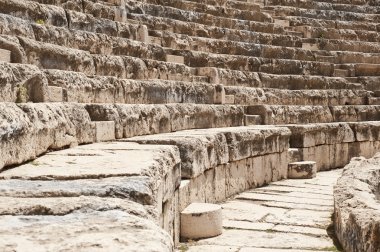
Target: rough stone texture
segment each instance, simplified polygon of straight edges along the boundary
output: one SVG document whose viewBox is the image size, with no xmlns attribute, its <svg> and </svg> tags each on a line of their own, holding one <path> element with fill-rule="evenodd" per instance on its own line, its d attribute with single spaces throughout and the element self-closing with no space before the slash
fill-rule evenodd
<svg viewBox="0 0 380 252">
<path fill-rule="evenodd" d="M 179 237 L 178 219 L 175 217 L 178 201 L 172 199 L 177 198 L 180 177 L 179 154 L 175 146 L 159 146 L 139 145 L 135 143 L 115 142 L 85 145 L 44 155 L 29 163 L 1 172 L 0 177 L 1 197 L 6 204 L 0 206 L 2 226 L 0 248 L 22 249 L 30 244 L 43 251 L 54 249 L 85 250 L 98 249 L 142 251 L 171 251 L 173 247 L 173 237 Z M 10 235 L 6 230 L 11 230 L 15 235 Z M 150 236 L 148 243 L 142 241 Z M 37 228 L 38 232 L 30 232 Z"/>
<path fill-rule="evenodd" d="M 380 154 L 376 154 L 372 159 L 366 159 L 361 157 L 352 159 L 350 163 L 345 167 L 342 175 L 338 180 L 337 184 L 334 189 L 335 215 L 334 221 L 336 234 L 345 251 L 349 252 L 354 251 L 365 251 L 372 252 L 379 251 L 380 245 L 380 211 L 379 194 L 380 168 Z"/>
<path fill-rule="evenodd" d="M 160 134 L 138 137 L 129 138 L 128 141 L 134 141 L 139 143 L 152 144 L 170 144 L 177 145 L 180 150 L 182 162 L 182 178 L 193 178 L 198 176 L 208 169 L 230 162 L 237 161 L 256 156 L 260 156 L 273 153 L 279 153 L 287 151 L 290 134 L 286 128 L 278 127 L 273 127 L 247 126 L 245 127 L 235 127 L 225 128 L 203 129 L 176 132 L 174 133 Z M 279 174 L 283 174 L 282 170 Z"/>
<path fill-rule="evenodd" d="M 22 163 L 28 160 L 33 159 L 49 150 L 59 149 L 80 144 L 93 142 L 95 133 L 93 124 L 88 114 L 82 105 L 56 103 L 52 104 L 30 103 L 20 104 L 4 103 L 0 103 L 0 111 L 2 119 L 0 126 L 0 167 L 18 164 Z"/>
</svg>

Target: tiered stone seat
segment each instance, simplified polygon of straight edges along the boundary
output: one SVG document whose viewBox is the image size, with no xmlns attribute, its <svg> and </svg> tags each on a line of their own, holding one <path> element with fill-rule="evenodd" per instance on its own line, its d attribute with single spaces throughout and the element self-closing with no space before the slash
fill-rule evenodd
<svg viewBox="0 0 380 252">
<path fill-rule="evenodd" d="M 0 196 L 8 205 L 0 205 L 0 215 L 15 215 L 0 218 L 0 248 L 20 249 L 19 244 L 37 229 L 39 238 L 28 244 L 42 250 L 103 248 L 108 250 L 171 251 L 179 238 L 179 213 L 193 202 L 220 202 L 237 193 L 288 177 L 288 163 L 315 160 L 318 171 L 344 167 L 352 157 L 360 155 L 369 157 L 379 150 L 380 90 L 378 83 L 380 74 L 379 19 L 377 2 L 343 0 L 330 2 L 278 0 L 249 2 L 230 0 L 148 0 L 144 1 L 124 0 L 0 0 L 0 119 Z M 24 223 L 25 217 L 30 225 L 8 223 Z M 61 234 L 61 240 L 51 235 Z"/>
</svg>

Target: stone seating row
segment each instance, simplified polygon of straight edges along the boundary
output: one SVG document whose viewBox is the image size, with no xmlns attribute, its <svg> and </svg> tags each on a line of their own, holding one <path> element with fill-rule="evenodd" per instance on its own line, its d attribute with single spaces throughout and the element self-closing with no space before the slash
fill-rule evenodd
<svg viewBox="0 0 380 252">
<path fill-rule="evenodd" d="M 296 7 L 304 9 L 323 10 L 331 10 L 347 12 L 352 12 L 368 14 L 378 14 L 380 11 L 380 7 L 376 5 L 356 5 L 351 3 L 347 3 L 323 2 L 315 1 L 307 0 L 309 1 L 289 0 L 271 0 L 267 1 L 267 5 L 274 5 L 287 6 Z"/>
</svg>

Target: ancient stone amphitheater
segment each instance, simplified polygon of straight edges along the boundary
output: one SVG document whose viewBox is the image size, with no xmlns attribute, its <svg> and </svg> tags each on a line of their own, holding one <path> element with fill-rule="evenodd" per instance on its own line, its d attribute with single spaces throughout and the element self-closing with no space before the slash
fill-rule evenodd
<svg viewBox="0 0 380 252">
<path fill-rule="evenodd" d="M 331 251 L 380 252 L 380 155 L 375 155 L 380 149 L 380 0 L 63 0 L 0 0 L 0 251 L 258 251 Z M 204 239 L 192 239 L 183 232 L 197 233 L 213 227 L 209 219 L 194 225 L 192 221 L 203 214 L 196 202 L 218 204 L 222 213 L 223 230 L 221 235 Z"/>
</svg>

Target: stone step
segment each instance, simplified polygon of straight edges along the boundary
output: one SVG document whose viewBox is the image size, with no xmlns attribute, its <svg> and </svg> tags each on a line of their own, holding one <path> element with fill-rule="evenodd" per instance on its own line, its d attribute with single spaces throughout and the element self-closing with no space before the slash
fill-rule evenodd
<svg viewBox="0 0 380 252">
<path fill-rule="evenodd" d="M 96 121 L 95 124 L 95 138 L 94 142 L 102 142 L 115 140 L 115 122 L 113 121 Z"/>
<path fill-rule="evenodd" d="M 368 104 L 371 105 L 380 105 L 380 97 L 369 97 L 368 100 Z"/>
<path fill-rule="evenodd" d="M 378 6 L 370 6 L 356 5 L 356 3 L 352 1 L 348 3 L 344 4 L 331 2 L 305 1 L 300 1 L 296 2 L 287 0 L 271 0 L 267 5 L 277 5 L 295 7 L 314 10 L 340 11 L 345 12 L 360 13 L 375 14 L 379 13 L 380 9 Z"/>
<path fill-rule="evenodd" d="M 297 16 L 302 17 L 313 18 L 323 20 L 339 21 L 362 22 L 368 22 L 369 20 L 374 23 L 380 23 L 380 16 L 376 14 L 358 13 L 352 14 L 352 12 L 348 12 L 333 10 L 312 10 L 304 8 L 296 8 L 289 6 L 269 6 L 274 10 L 276 14 L 280 13 L 286 16 Z"/>
<path fill-rule="evenodd" d="M 290 25 L 289 20 L 280 19 L 276 17 L 274 17 L 274 24 L 280 26 L 285 27 L 289 27 Z"/>
<path fill-rule="evenodd" d="M 222 209 L 220 205 L 204 203 L 192 203 L 181 212 L 181 239 L 186 240 L 192 240 L 206 238 L 214 237 L 222 234 L 223 229 L 222 218 Z"/>
<path fill-rule="evenodd" d="M 331 32 L 330 34 L 324 32 L 323 35 L 324 38 L 330 38 L 330 36 L 336 36 L 337 31 L 341 35 L 342 35 L 341 39 L 345 38 L 353 40 L 358 40 L 368 41 L 368 35 L 372 34 L 376 36 L 370 39 L 372 42 L 374 38 L 378 41 L 379 38 L 376 35 L 376 30 L 377 32 L 376 23 L 373 25 L 367 25 L 374 22 L 360 21 L 356 21 L 352 19 L 348 22 L 343 20 L 339 20 L 319 19 L 317 14 L 314 11 L 313 15 L 306 15 L 302 16 L 298 13 L 295 15 L 288 14 L 290 15 L 286 18 L 295 26 L 299 26 L 300 25 L 313 27 L 313 30 L 327 31 Z M 343 34 L 348 32 L 349 30 L 351 34 Z M 304 10 L 305 14 L 309 11 L 308 10 Z M 280 11 L 285 11 L 282 7 Z M 320 36 L 316 33 L 316 37 Z"/>
<path fill-rule="evenodd" d="M 310 179 L 316 177 L 317 169 L 316 162 L 314 161 L 298 161 L 300 162 L 296 162 L 290 163 L 288 165 L 288 178 L 293 179 Z"/>
<path fill-rule="evenodd" d="M 115 138 L 132 137 L 138 135 L 162 133 L 198 128 L 217 127 L 232 127 L 244 125 L 244 108 L 238 106 L 194 104 L 140 104 L 136 105 L 130 104 L 99 104 L 57 103 L 25 103 L 21 104 L 9 103 L 0 103 L 0 114 L 2 115 L 4 128 L 9 140 L 0 142 L 0 170 L 5 166 L 16 165 L 35 158 L 45 152 L 79 144 L 92 143 L 95 138 L 95 122 L 104 121 L 114 121 L 115 125 Z M 15 126 L 22 132 L 12 130 Z M 10 148 L 7 144 L 12 144 Z"/>
<path fill-rule="evenodd" d="M 285 105 L 256 105 L 247 107 L 247 114 L 260 115 L 262 118 L 262 124 L 270 125 L 277 124 L 275 125 L 283 124 L 316 123 L 349 122 L 372 121 L 376 121 L 380 119 L 380 107 L 376 105 L 371 106 L 367 105 L 354 105 L 334 106 L 330 107 L 326 106 L 299 106 L 293 105 L 289 106 Z"/>
<path fill-rule="evenodd" d="M 179 64 L 184 64 L 184 57 L 182 56 L 170 55 L 166 55 L 166 62 L 174 63 Z"/>
<path fill-rule="evenodd" d="M 336 77 L 348 77 L 350 76 L 349 71 L 350 70 L 344 69 L 334 69 L 334 71 L 333 76 Z"/>
<path fill-rule="evenodd" d="M 376 97 L 380 97 L 380 90 L 375 90 L 374 93 L 375 98 Z"/>
<path fill-rule="evenodd" d="M 160 37 L 149 36 L 150 43 L 155 44 L 159 46 L 162 46 L 162 38 Z"/>
<path fill-rule="evenodd" d="M 261 125 L 262 123 L 262 119 L 260 115 L 245 115 L 244 118 L 245 126 L 256 125 Z"/>
<path fill-rule="evenodd" d="M 318 44 L 306 43 L 302 43 L 302 49 L 314 51 L 316 51 L 320 50 Z"/>
<path fill-rule="evenodd" d="M 357 89 L 358 90 L 346 90 L 342 89 L 336 90 L 295 90 L 273 89 L 267 89 L 244 87 L 238 87 L 224 86 L 226 95 L 235 95 L 235 104 L 248 105 L 266 104 L 270 105 L 274 105 L 278 104 L 283 105 L 321 105 L 326 106 L 349 105 L 363 105 L 367 104 L 367 98 L 371 96 L 371 92 L 369 91 Z"/>
<path fill-rule="evenodd" d="M 3 49 L 0 49 L 0 61 L 11 63 L 11 51 Z"/>
<path fill-rule="evenodd" d="M 51 102 L 63 102 L 64 100 L 64 94 L 63 89 L 62 87 L 54 86 L 48 86 L 48 101 Z"/>
</svg>

